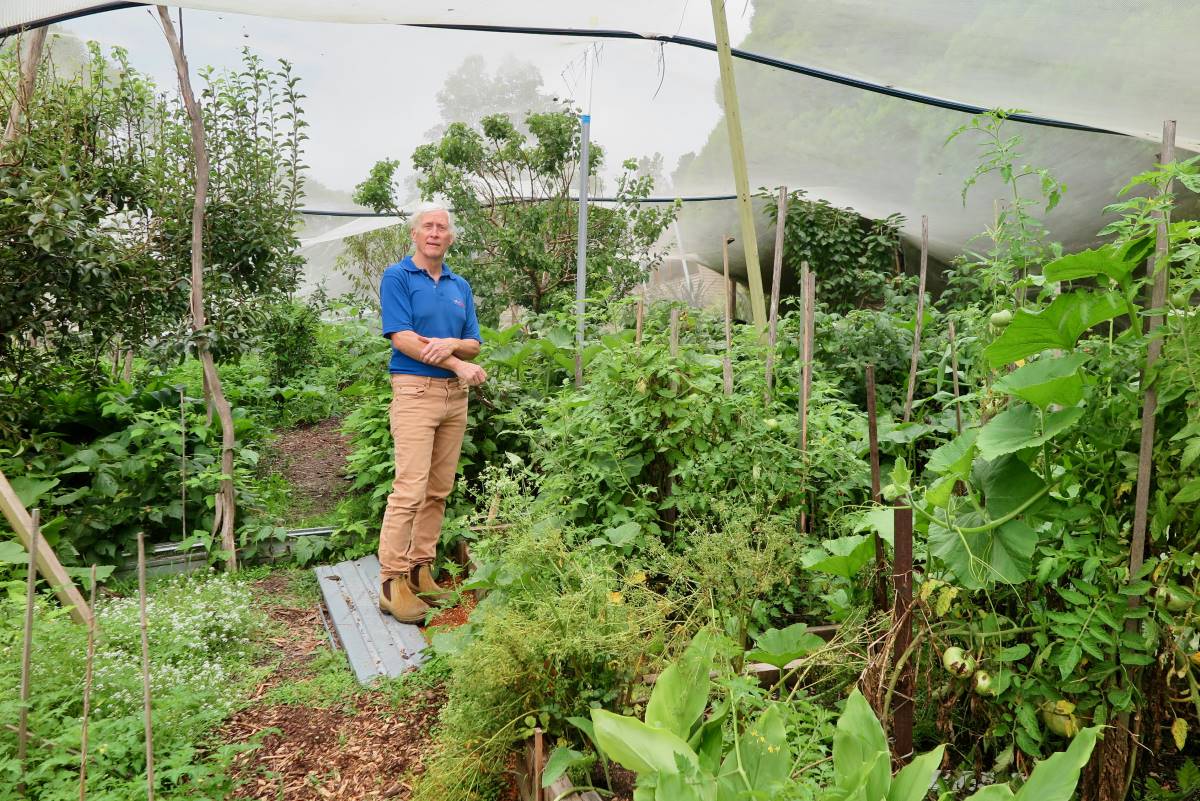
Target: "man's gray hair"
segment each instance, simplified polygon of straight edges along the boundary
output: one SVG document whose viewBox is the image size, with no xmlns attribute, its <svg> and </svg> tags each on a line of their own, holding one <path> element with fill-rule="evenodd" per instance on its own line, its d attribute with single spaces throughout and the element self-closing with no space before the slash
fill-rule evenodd
<svg viewBox="0 0 1200 801">
<path fill-rule="evenodd" d="M 453 237 L 457 238 L 458 233 L 454 216 L 452 212 L 445 206 L 440 203 L 432 201 L 423 201 L 416 206 L 409 219 L 409 229 L 414 230 L 419 226 L 423 217 L 427 214 L 434 212 L 441 211 L 446 213 L 449 221 L 450 232 Z"/>
</svg>

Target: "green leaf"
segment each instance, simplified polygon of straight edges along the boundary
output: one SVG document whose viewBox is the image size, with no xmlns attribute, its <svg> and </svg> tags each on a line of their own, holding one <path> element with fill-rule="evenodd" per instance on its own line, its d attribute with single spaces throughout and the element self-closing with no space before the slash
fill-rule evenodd
<svg viewBox="0 0 1200 801">
<path fill-rule="evenodd" d="M 1022 506 L 1031 498 L 1046 490 L 1045 482 L 1016 456 L 1005 456 L 999 459 L 979 465 L 977 472 L 977 478 L 984 491 L 986 511 L 994 519 L 1003 517 Z M 1035 511 L 1041 506 L 1039 501 L 1028 507 L 1027 514 Z"/>
<path fill-rule="evenodd" d="M 984 352 L 992 367 L 996 368 L 1036 354 L 1048 349 L 1072 350 L 1078 338 L 1091 327 L 1121 314 L 1126 308 L 1124 299 L 1117 292 L 1094 292 L 1074 291 L 1059 296 L 1047 307 L 1037 312 L 1019 309 L 1013 320 L 1000 336 Z"/>
<path fill-rule="evenodd" d="M 926 797 L 933 783 L 943 757 L 945 746 L 941 745 L 932 751 L 916 757 L 897 774 L 893 780 L 886 801 L 920 801 Z"/>
<path fill-rule="evenodd" d="M 559 746 L 552 752 L 543 769 L 542 782 L 542 787 L 547 788 L 573 766 L 580 764 L 588 759 L 587 755 L 564 746 Z"/>
<path fill-rule="evenodd" d="M 1180 489 L 1172 499 L 1172 504 L 1177 504 L 1192 503 L 1200 499 L 1200 476 L 1191 480 Z"/>
<path fill-rule="evenodd" d="M 28 565 L 29 557 L 27 550 L 19 543 L 12 540 L 0 540 L 0 564 Z"/>
<path fill-rule="evenodd" d="M 849 578 L 853 577 L 874 557 L 874 543 L 872 537 L 861 535 L 852 535 L 821 543 L 833 555 L 808 566 L 812 570 Z"/>
<path fill-rule="evenodd" d="M 1030 654 L 1030 645 L 1023 643 L 1003 648 L 991 657 L 996 661 L 1001 662 L 1009 662 L 1021 660 Z"/>
<path fill-rule="evenodd" d="M 982 788 L 967 798 L 966 801 L 1009 801 L 1015 798 L 1015 796 L 1007 784 L 996 784 Z"/>
<path fill-rule="evenodd" d="M 772 665 L 778 668 L 782 668 L 793 660 L 824 647 L 825 641 L 817 635 L 807 632 L 807 624 L 797 623 L 782 629 L 770 629 L 760 634 L 756 640 L 756 648 L 747 654 L 747 659 Z"/>
<path fill-rule="evenodd" d="M 938 475 L 944 476 L 948 475 L 960 479 L 967 479 L 976 453 L 975 443 L 979 434 L 979 429 L 972 428 L 936 449 L 930 455 L 926 468 Z"/>
<path fill-rule="evenodd" d="M 58 478 L 34 479 L 23 476 L 17 476 L 10 479 L 9 483 L 24 507 L 31 508 L 35 506 L 40 498 L 60 483 Z"/>
<path fill-rule="evenodd" d="M 701 630 L 693 639 L 680 658 L 668 666 L 658 678 L 646 708 L 645 719 L 647 725 L 665 729 L 684 741 L 690 736 L 693 727 L 701 717 L 707 704 L 710 674 L 716 650 L 716 640 L 707 630 Z"/>
<path fill-rule="evenodd" d="M 977 440 L 981 456 L 989 461 L 1003 455 L 1038 446 L 1049 441 L 1078 422 L 1085 410 L 1081 405 L 1045 415 L 1045 425 L 1043 429 L 1038 413 L 1031 405 L 1021 404 L 1002 412 L 984 426 Z"/>
<path fill-rule="evenodd" d="M 633 542 L 641 533 L 641 527 L 639 523 L 635 522 L 627 522 L 619 526 L 607 529 L 603 534 L 609 543 L 617 547 L 622 547 Z"/>
<path fill-rule="evenodd" d="M 738 798 L 742 792 L 753 793 L 758 797 L 769 797 L 771 791 L 788 779 L 791 766 L 791 754 L 787 744 L 785 727 L 777 706 L 773 705 L 768 707 L 746 731 L 742 732 L 738 745 L 738 752 L 731 751 L 723 761 L 718 778 L 722 796 Z"/>
<path fill-rule="evenodd" d="M 1074 407 L 1083 398 L 1083 383 L 1078 371 L 1087 358 L 1085 354 L 1075 353 L 1057 358 L 1041 358 L 1006 375 L 995 382 L 994 389 L 1023 399 L 1044 410 L 1052 404 L 1064 407 Z"/>
<path fill-rule="evenodd" d="M 1013 520 L 991 531 L 961 534 L 938 523 L 931 523 L 929 529 L 929 550 L 942 562 L 949 573 L 966 588 L 972 590 L 980 589 L 996 582 L 1015 584 L 1023 583 L 1032 574 L 1032 556 L 1038 541 L 1037 532 L 1019 520 Z"/>
<path fill-rule="evenodd" d="M 1045 760 L 1038 762 L 1029 778 L 1016 795 L 1017 801 L 1070 801 L 1074 794 L 1081 770 L 1089 760 L 1101 727 L 1089 727 L 1082 730 L 1075 735 L 1066 751 L 1054 754 Z"/>
<path fill-rule="evenodd" d="M 1056 282 L 1086 278 L 1103 275 L 1120 284 L 1126 283 L 1141 260 L 1129 257 L 1138 255 L 1138 250 L 1129 248 L 1117 249 L 1109 245 L 1060 257 L 1046 265 L 1043 270 L 1045 281 Z"/>
<path fill-rule="evenodd" d="M 650 726 L 634 718 L 619 715 L 600 709 L 592 709 L 591 714 L 597 747 L 609 758 L 636 773 L 678 773 L 677 756 L 681 757 L 689 764 L 698 767 L 696 755 L 683 740 L 667 730 Z"/>
<path fill-rule="evenodd" d="M 882 727 L 870 706 L 860 691 L 855 689 L 847 700 L 844 710 L 838 721 L 833 743 L 833 756 L 835 785 L 840 788 L 851 788 L 861 781 L 867 785 L 867 797 L 871 799 L 885 799 L 890 783 L 890 755 Z M 868 773 L 863 776 L 864 768 Z"/>
</svg>

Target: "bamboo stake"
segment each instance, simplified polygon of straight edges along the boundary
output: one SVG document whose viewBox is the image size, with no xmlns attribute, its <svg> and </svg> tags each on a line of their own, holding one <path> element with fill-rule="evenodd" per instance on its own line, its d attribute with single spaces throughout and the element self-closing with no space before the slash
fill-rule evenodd
<svg viewBox="0 0 1200 801">
<path fill-rule="evenodd" d="M 920 349 L 921 336 L 924 312 L 924 299 L 926 284 L 928 253 L 928 216 L 922 215 L 922 232 L 917 309 L 908 384 L 903 418 L 904 422 L 909 422 L 911 417 Z"/>
<path fill-rule="evenodd" d="M 961 435 L 963 428 L 961 405 L 959 398 L 960 392 L 958 373 L 958 364 L 956 346 L 956 331 L 954 323 L 952 319 L 949 323 L 948 335 L 951 353 L 952 381 L 957 433 Z"/>
<path fill-rule="evenodd" d="M 1157 388 L 1148 379 L 1162 351 L 1162 339 L 1154 335 L 1163 322 L 1162 314 L 1153 314 L 1147 322 L 1147 336 L 1151 337 L 1147 348 L 1146 365 L 1142 375 L 1142 383 L 1146 388 L 1143 400 L 1137 482 L 1135 496 L 1135 508 L 1129 565 L 1131 578 L 1143 565 L 1148 514 L 1149 493 L 1153 475 L 1153 452 L 1156 426 Z M 1168 212 L 1158 213 L 1155 252 L 1151 266 L 1154 282 L 1152 288 L 1150 306 L 1157 311 L 1166 305 L 1169 271 L 1169 259 Z M 1175 161 L 1176 120 L 1164 121 L 1162 147 L 1159 160 L 1162 165 Z M 1172 187 L 1169 183 L 1163 190 L 1164 197 L 1171 192 Z M 1131 596 L 1131 606 L 1137 602 L 1137 596 Z"/>
<path fill-rule="evenodd" d="M 872 500 L 877 504 L 881 503 L 881 477 L 876 400 L 876 389 L 874 365 L 869 363 L 866 367 L 866 398 L 867 408 Z M 876 577 L 873 597 L 877 610 L 885 610 L 887 603 L 886 574 L 887 566 L 886 555 L 878 532 L 873 532 L 876 563 Z"/>
<path fill-rule="evenodd" d="M 644 290 L 642 296 L 638 298 L 636 309 L 635 338 L 636 345 L 640 348 L 642 341 L 644 323 L 645 301 Z"/>
<path fill-rule="evenodd" d="M 802 376 L 800 392 L 801 452 L 806 483 L 805 492 L 806 497 L 805 506 L 809 495 L 807 486 L 808 466 L 808 407 L 811 390 L 814 303 L 815 289 L 815 275 L 809 271 L 807 261 L 802 264 L 802 276 L 804 283 L 802 344 L 801 354 L 802 364 Z M 808 530 L 807 507 L 800 512 L 800 526 L 802 533 Z"/>
<path fill-rule="evenodd" d="M 184 387 L 180 386 L 180 421 L 181 443 L 180 463 L 181 481 L 181 539 L 187 540 L 188 536 L 186 512 L 187 498 L 187 471 L 186 440 L 187 434 Z"/>
<path fill-rule="evenodd" d="M 147 620 L 146 561 L 145 554 L 144 533 L 140 530 L 137 535 L 138 565 L 138 577 L 141 641 L 144 714 L 144 723 L 147 793 L 147 801 L 154 801 L 154 778 L 151 691 L 151 682 Z"/>
<path fill-rule="evenodd" d="M 18 758 L 20 777 L 17 793 L 24 798 L 26 787 L 25 782 L 28 739 L 28 717 L 30 692 L 33 628 L 37 575 L 36 555 L 40 545 L 40 511 L 36 508 L 31 511 L 31 541 L 27 571 L 27 583 L 22 650 L 20 687 L 19 691 Z"/>
<path fill-rule="evenodd" d="M 893 574 L 895 593 L 893 612 L 893 624 L 896 628 L 893 644 L 893 666 L 908 649 L 912 635 L 911 605 L 912 599 L 912 534 L 913 520 L 911 507 L 897 505 L 894 510 L 894 541 L 895 561 Z M 913 697 L 914 687 L 913 660 L 908 660 L 902 669 L 896 692 L 900 699 L 893 710 L 894 757 L 899 761 L 907 761 L 913 753 Z"/>
<path fill-rule="evenodd" d="M 760 335 L 765 332 L 767 324 L 759 256 L 749 189 L 749 182 L 742 127 L 737 95 L 727 21 L 724 8 L 725 0 L 710 0 L 719 65 L 726 125 L 729 137 L 732 166 L 734 174 L 743 245 L 751 302 L 753 322 Z"/>
<path fill-rule="evenodd" d="M 544 763 L 544 754 L 543 733 L 540 727 L 534 728 L 533 781 L 533 790 L 532 797 L 533 801 L 542 801 L 543 797 L 542 786 L 542 779 Z"/>
<path fill-rule="evenodd" d="M 88 749 L 88 731 L 89 723 L 95 647 L 95 610 L 97 577 L 96 566 L 92 564 L 90 572 L 91 585 L 90 590 L 89 603 L 92 613 L 88 626 L 87 648 L 83 702 L 80 759 L 79 801 L 86 801 L 86 784 Z"/>
<path fill-rule="evenodd" d="M 733 394 L 733 380 L 731 354 L 732 350 L 731 321 L 733 312 L 732 305 L 732 283 L 730 278 L 729 259 L 729 244 L 733 239 L 725 236 L 722 243 L 723 263 L 723 270 L 725 286 L 724 323 L 725 347 L 723 362 L 723 386 L 726 397 Z"/>
<path fill-rule="evenodd" d="M 16 138 L 22 117 L 25 116 L 35 88 L 38 69 L 49 26 L 42 26 L 26 32 L 22 37 L 20 57 L 20 70 L 21 74 L 17 94 L 10 109 L 3 137 L 3 145 L 7 145 Z"/>
<path fill-rule="evenodd" d="M 191 86 L 187 60 L 166 7 L 159 5 L 159 17 L 176 65 L 182 98 L 190 120 L 195 168 L 195 194 L 192 212 L 191 267 L 191 308 L 193 331 L 201 334 L 206 322 L 203 298 L 203 238 L 209 177 L 209 165 L 203 120 Z M 221 479 L 215 505 L 214 533 L 220 532 L 223 548 L 228 555 L 227 568 L 232 571 L 238 569 L 235 534 L 236 500 L 232 477 L 234 472 L 233 451 L 236 443 L 231 408 L 225 396 L 206 337 L 199 337 L 197 346 L 198 356 L 202 364 L 206 393 L 211 393 L 209 412 L 215 407 L 222 429 L 222 475 L 230 477 Z"/>
<path fill-rule="evenodd" d="M 772 396 L 773 386 L 778 313 L 787 210 L 788 204 L 788 195 L 786 186 L 780 186 L 777 204 L 777 225 L 773 265 L 769 315 L 768 346 L 766 365 L 766 375 L 765 404 L 769 405 Z"/>
</svg>

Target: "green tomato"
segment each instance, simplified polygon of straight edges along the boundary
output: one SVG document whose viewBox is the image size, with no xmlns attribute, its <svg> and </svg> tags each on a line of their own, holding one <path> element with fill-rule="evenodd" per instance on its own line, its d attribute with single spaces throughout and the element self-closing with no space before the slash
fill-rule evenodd
<svg viewBox="0 0 1200 801">
<path fill-rule="evenodd" d="M 997 695 L 998 691 L 991 676 L 987 671 L 979 670 L 974 675 L 974 692 L 980 696 L 993 697 Z"/>
<path fill-rule="evenodd" d="M 778 428 L 780 424 L 777 418 L 766 418 L 763 422 L 767 429 L 774 430 Z"/>
<path fill-rule="evenodd" d="M 1013 318 L 1013 312 L 1010 310 L 1002 310 L 991 315 L 989 321 L 992 326 L 998 329 L 1002 329 L 1008 326 L 1011 322 Z"/>
<path fill-rule="evenodd" d="M 952 646 L 946 649 L 942 655 L 942 662 L 945 669 L 954 676 L 960 678 L 967 678 L 975 672 L 976 664 L 974 658 L 965 652 L 961 648 Z"/>
</svg>

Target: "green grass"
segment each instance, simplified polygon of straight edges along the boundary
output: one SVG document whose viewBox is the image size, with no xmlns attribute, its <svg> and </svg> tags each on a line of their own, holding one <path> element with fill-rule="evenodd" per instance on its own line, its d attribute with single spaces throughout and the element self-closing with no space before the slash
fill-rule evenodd
<svg viewBox="0 0 1200 801">
<path fill-rule="evenodd" d="M 350 703 L 362 689 L 349 666 L 343 653 L 321 648 L 305 667 L 310 674 L 275 686 L 263 697 L 265 704 L 298 705 L 316 708 L 327 708 Z"/>
</svg>

